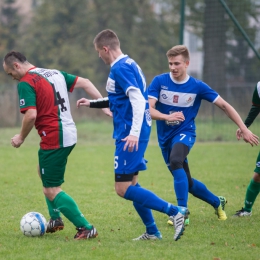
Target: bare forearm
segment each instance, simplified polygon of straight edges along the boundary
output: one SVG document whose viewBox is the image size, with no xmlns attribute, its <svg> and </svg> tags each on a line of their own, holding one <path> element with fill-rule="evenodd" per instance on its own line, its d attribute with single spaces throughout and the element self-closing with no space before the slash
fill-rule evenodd
<svg viewBox="0 0 260 260">
<path fill-rule="evenodd" d="M 23 139 L 24 140 L 28 135 L 34 126 L 35 122 L 35 118 L 33 117 L 29 111 L 27 111 L 27 112 L 24 116 L 22 123 L 21 131 L 20 132 L 21 139 Z"/>
<path fill-rule="evenodd" d="M 224 111 L 231 120 L 243 131 L 247 128 L 246 127 L 243 121 L 240 116 L 237 112 L 231 105 L 227 104 L 226 104 L 224 109 L 223 109 Z"/>
<path fill-rule="evenodd" d="M 160 112 L 154 108 L 150 106 L 150 113 L 153 120 L 167 120 L 167 115 Z"/>
<path fill-rule="evenodd" d="M 79 77 L 75 86 L 75 88 L 80 88 L 84 89 L 84 90 L 91 98 L 95 99 L 102 98 L 102 96 L 101 94 L 91 81 L 87 79 Z"/>
</svg>

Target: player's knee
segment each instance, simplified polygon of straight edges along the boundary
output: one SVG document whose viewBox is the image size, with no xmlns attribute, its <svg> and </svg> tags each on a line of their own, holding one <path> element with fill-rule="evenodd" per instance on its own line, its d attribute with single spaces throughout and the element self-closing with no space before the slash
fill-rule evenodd
<svg viewBox="0 0 260 260">
<path fill-rule="evenodd" d="M 170 156 L 170 167 L 172 170 L 176 170 L 182 168 L 183 168 L 183 160 L 182 162 L 181 158 L 176 157 L 172 156 Z"/>
<path fill-rule="evenodd" d="M 125 193 L 127 189 L 127 188 L 129 185 L 128 186 L 123 182 L 116 182 L 115 185 L 115 190 L 118 196 L 125 198 L 124 197 Z"/>
</svg>

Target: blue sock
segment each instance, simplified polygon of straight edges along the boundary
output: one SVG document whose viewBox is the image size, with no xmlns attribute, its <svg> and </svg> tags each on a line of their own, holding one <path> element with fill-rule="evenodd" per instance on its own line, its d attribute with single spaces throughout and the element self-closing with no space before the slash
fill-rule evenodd
<svg viewBox="0 0 260 260">
<path fill-rule="evenodd" d="M 135 202 L 139 204 L 143 207 L 161 212 L 162 212 L 168 215 L 168 216 L 175 215 L 178 213 L 178 208 L 175 206 L 165 201 L 150 191 L 145 189 L 144 188 L 130 185 L 127 190 L 124 196 L 125 199 Z"/>
<path fill-rule="evenodd" d="M 174 187 L 177 199 L 178 205 L 178 206 L 187 207 L 188 197 L 188 181 L 186 173 L 183 168 L 182 168 L 171 171 L 174 178 Z"/>
<path fill-rule="evenodd" d="M 136 202 L 133 202 L 133 204 L 136 210 L 143 222 L 146 227 L 146 232 L 151 235 L 156 233 L 158 230 L 155 222 L 153 217 L 151 209 L 143 207 L 142 205 Z M 137 183 L 135 186 L 138 187 L 142 187 Z"/>
<path fill-rule="evenodd" d="M 208 203 L 214 207 L 214 208 L 218 208 L 220 204 L 220 201 L 218 197 L 208 190 L 206 186 L 201 182 L 195 179 L 193 179 L 193 184 L 189 191 L 192 194 L 196 197 Z"/>
</svg>

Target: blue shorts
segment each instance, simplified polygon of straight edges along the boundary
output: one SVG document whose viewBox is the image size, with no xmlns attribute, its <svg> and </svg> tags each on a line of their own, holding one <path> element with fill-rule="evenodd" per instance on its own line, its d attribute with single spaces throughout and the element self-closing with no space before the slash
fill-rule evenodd
<svg viewBox="0 0 260 260">
<path fill-rule="evenodd" d="M 173 137 L 165 146 L 161 146 L 161 151 L 165 162 L 168 167 L 169 165 L 169 161 L 172 148 L 176 143 L 181 143 L 187 146 L 188 146 L 189 150 L 192 148 L 196 140 L 196 134 L 194 133 L 187 132 L 183 132 Z M 188 162 L 186 157 L 185 161 Z"/>
<path fill-rule="evenodd" d="M 146 165 L 147 161 L 144 159 L 144 155 L 148 144 L 148 141 L 139 141 L 138 147 L 138 151 L 128 152 L 128 150 L 124 151 L 123 150 L 125 143 L 120 140 L 116 140 L 116 148 L 114 158 L 114 170 L 115 174 L 133 174 L 139 171 L 142 171 L 147 169 Z"/>
</svg>

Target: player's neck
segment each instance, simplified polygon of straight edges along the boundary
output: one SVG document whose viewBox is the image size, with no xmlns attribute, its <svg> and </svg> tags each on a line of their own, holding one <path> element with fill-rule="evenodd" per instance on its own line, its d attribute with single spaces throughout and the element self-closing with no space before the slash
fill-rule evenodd
<svg viewBox="0 0 260 260">
<path fill-rule="evenodd" d="M 118 50 L 114 50 L 110 51 L 110 64 L 112 64 L 119 56 L 123 54 L 121 50 L 122 49 L 116 49 Z"/>
</svg>

